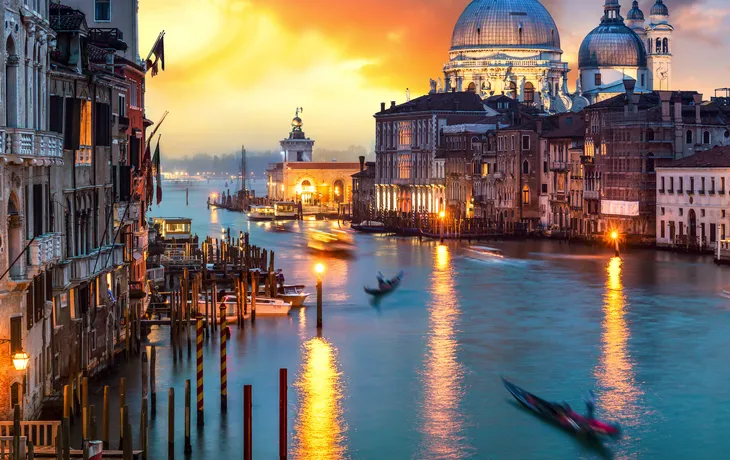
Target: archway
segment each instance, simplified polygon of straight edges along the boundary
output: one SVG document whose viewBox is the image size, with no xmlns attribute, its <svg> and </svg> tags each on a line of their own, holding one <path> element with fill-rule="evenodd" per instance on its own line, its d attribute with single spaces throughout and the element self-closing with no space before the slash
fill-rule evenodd
<svg viewBox="0 0 730 460">
<path fill-rule="evenodd" d="M 333 191 L 334 197 L 334 202 L 338 204 L 343 203 L 345 199 L 346 192 L 343 181 L 338 179 L 334 183 L 334 187 Z"/>
<path fill-rule="evenodd" d="M 693 244 L 694 243 L 697 237 L 697 227 L 696 214 L 694 210 L 695 209 L 691 209 L 689 213 L 689 234 L 690 240 Z"/>
<path fill-rule="evenodd" d="M 297 190 L 301 196 L 301 202 L 305 205 L 312 205 L 314 201 L 315 196 L 315 189 L 311 181 L 304 179 L 301 183 Z"/>
<path fill-rule="evenodd" d="M 22 251 L 22 230 L 21 217 L 19 213 L 19 207 L 17 201 L 17 197 L 13 192 L 8 201 L 7 213 L 8 237 L 8 263 L 13 264 L 10 269 L 10 277 L 19 277 L 22 273 L 22 261 L 20 260 L 16 263 L 14 263 Z"/>
<path fill-rule="evenodd" d="M 508 89 L 507 96 L 513 99 L 517 99 L 517 88 L 516 83 L 513 81 L 509 83 Z"/>
<path fill-rule="evenodd" d="M 468 84 L 467 91 L 470 92 L 475 93 L 476 91 L 476 86 L 474 82 L 472 82 Z"/>
</svg>

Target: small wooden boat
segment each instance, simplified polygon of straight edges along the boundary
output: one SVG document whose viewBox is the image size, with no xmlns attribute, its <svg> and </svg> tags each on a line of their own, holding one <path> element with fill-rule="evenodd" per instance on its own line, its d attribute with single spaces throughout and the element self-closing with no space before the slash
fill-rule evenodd
<svg viewBox="0 0 730 460">
<path fill-rule="evenodd" d="M 398 275 L 383 283 L 382 282 L 378 288 L 363 287 L 366 293 L 376 297 L 383 296 L 388 294 L 394 291 L 400 284 L 404 276 L 404 272 L 400 271 Z"/>
<path fill-rule="evenodd" d="M 467 248 L 467 249 L 471 254 L 472 256 L 480 258 L 504 258 L 504 254 L 501 249 L 491 247 L 474 245 Z"/>
<path fill-rule="evenodd" d="M 546 401 L 526 391 L 502 377 L 502 382 L 509 393 L 520 403 L 535 414 L 561 427 L 566 430 L 578 435 L 596 436 L 606 436 L 615 437 L 620 435 L 620 430 L 619 425 L 592 418 L 588 418 L 581 415 L 572 410 L 567 404 L 561 404 Z"/>
</svg>

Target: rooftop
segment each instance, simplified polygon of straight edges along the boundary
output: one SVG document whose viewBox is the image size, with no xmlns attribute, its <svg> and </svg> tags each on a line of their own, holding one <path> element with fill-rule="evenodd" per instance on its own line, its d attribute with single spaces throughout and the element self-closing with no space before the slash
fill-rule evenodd
<svg viewBox="0 0 730 460">
<path fill-rule="evenodd" d="M 470 92 L 446 92 L 444 93 L 435 93 L 422 96 L 411 100 L 402 104 L 387 108 L 383 111 L 376 113 L 376 115 L 387 115 L 414 112 L 445 111 L 485 112 L 485 106 L 481 99 L 477 94 Z"/>
<path fill-rule="evenodd" d="M 657 169 L 688 168 L 730 168 L 730 146 L 724 146 L 720 147 L 715 147 L 709 150 L 697 153 L 691 156 L 676 160 L 666 165 L 657 168 Z"/>
</svg>

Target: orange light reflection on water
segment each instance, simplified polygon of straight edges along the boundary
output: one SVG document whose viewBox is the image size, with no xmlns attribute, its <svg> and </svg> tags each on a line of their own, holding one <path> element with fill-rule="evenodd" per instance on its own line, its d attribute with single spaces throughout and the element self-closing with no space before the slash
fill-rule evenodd
<svg viewBox="0 0 730 460">
<path fill-rule="evenodd" d="M 303 344 L 303 361 L 301 371 L 294 385 L 299 401 L 299 410 L 294 428 L 293 447 L 294 458 L 340 459 L 346 456 L 345 446 L 347 427 L 344 422 L 342 404 L 343 397 L 341 372 L 338 367 L 336 350 L 327 340 L 320 338 L 314 338 Z"/>
<path fill-rule="evenodd" d="M 431 283 L 432 302 L 429 306 L 429 314 L 430 330 L 428 334 L 425 368 L 422 377 L 424 388 L 423 408 L 424 424 L 421 430 L 424 436 L 420 458 L 461 458 L 467 455 L 462 434 L 463 422 L 459 407 L 464 391 L 462 382 L 464 371 L 457 359 L 457 341 L 455 337 L 455 325 L 460 315 L 460 307 L 454 287 L 455 279 L 449 248 L 443 245 L 438 245 L 435 252 L 434 267 Z"/>
<path fill-rule="evenodd" d="M 622 281 L 622 262 L 620 258 L 613 257 L 607 267 L 606 292 L 604 298 L 604 313 L 602 345 L 602 354 L 600 362 L 596 369 L 595 374 L 598 381 L 603 390 L 598 400 L 598 404 L 606 413 L 607 417 L 615 417 L 624 420 L 635 418 L 637 413 L 635 404 L 640 394 L 640 390 L 635 379 L 632 360 L 627 349 L 630 332 L 625 318 L 627 303 L 627 299 Z"/>
</svg>

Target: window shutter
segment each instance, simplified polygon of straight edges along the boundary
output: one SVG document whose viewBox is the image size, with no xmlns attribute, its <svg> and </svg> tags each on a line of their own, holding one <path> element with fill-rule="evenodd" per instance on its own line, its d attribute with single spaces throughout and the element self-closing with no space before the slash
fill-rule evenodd
<svg viewBox="0 0 730 460">
<path fill-rule="evenodd" d="M 43 184 L 33 184 L 33 233 L 35 236 L 39 236 L 43 234 L 43 202 L 44 198 L 43 193 Z"/>
<path fill-rule="evenodd" d="M 63 108 L 63 97 L 59 96 L 50 96 L 49 117 L 49 127 L 50 131 L 58 133 L 63 133 L 63 123 L 64 119 Z"/>
<path fill-rule="evenodd" d="M 125 202 L 129 200 L 131 189 L 131 166 L 119 166 L 120 172 L 120 180 L 119 184 L 120 194 L 120 200 Z"/>
<path fill-rule="evenodd" d="M 140 143 L 139 139 L 133 134 L 129 139 L 129 154 L 130 160 L 129 164 L 134 167 L 136 173 L 139 171 L 139 165 L 140 161 L 139 157 Z"/>
<path fill-rule="evenodd" d="M 11 353 L 15 353 L 22 350 L 22 317 L 19 316 L 10 318 L 10 329 L 11 349 Z"/>
<path fill-rule="evenodd" d="M 75 98 L 68 98 L 66 102 L 65 111 L 64 147 L 67 150 L 78 150 L 80 146 L 81 122 L 81 99 Z"/>
<path fill-rule="evenodd" d="M 101 103 L 96 103 L 95 106 L 96 113 L 95 120 L 95 135 L 96 145 L 101 146 L 111 146 L 111 112 L 109 104 Z"/>
</svg>

